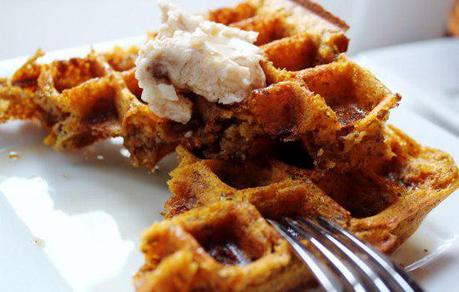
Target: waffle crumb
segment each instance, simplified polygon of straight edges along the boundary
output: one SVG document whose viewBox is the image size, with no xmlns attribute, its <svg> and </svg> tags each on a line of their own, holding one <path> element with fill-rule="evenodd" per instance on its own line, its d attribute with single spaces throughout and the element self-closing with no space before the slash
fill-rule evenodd
<svg viewBox="0 0 459 292">
<path fill-rule="evenodd" d="M 35 246 L 42 248 L 46 247 L 45 246 L 45 242 L 44 240 L 39 238 L 36 238 L 32 240 L 32 244 Z"/>
<path fill-rule="evenodd" d="M 18 160 L 20 158 L 19 154 L 15 151 L 9 151 L 8 156 L 9 159 L 12 160 Z"/>
</svg>

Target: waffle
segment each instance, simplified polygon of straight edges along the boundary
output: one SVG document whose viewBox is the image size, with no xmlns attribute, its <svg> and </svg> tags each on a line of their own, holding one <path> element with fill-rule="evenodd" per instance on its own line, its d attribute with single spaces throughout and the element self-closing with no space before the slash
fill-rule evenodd
<svg viewBox="0 0 459 292">
<path fill-rule="evenodd" d="M 445 153 L 421 146 L 394 127 L 385 125 L 389 112 L 400 100 L 400 96 L 391 92 L 369 72 L 351 61 L 343 53 L 347 50 L 346 24 L 314 3 L 304 0 L 248 0 L 233 7 L 206 12 L 207 19 L 242 29 L 257 31 L 259 36 L 256 44 L 264 51 L 265 59 L 261 64 L 267 78 L 267 86 L 252 92 L 247 100 L 230 106 L 211 103 L 191 93 L 187 97 L 194 103 L 192 119 L 185 125 L 157 117 L 140 99 L 141 91 L 134 76 L 134 62 L 139 48 L 115 48 L 108 52 L 92 52 L 85 57 L 40 64 L 38 59 L 44 54 L 39 51 L 10 78 L 0 80 L 0 122 L 16 119 L 38 120 L 48 131 L 47 144 L 59 150 L 76 150 L 107 138 L 121 136 L 134 164 L 152 169 L 161 158 L 177 149 L 181 161 L 168 184 L 172 193 L 164 209 L 165 221 L 153 225 L 144 235 L 142 246 L 146 262 L 134 278 L 138 291 L 281 291 L 309 285 L 312 278 L 308 270 L 299 264 L 284 242 L 263 219 L 285 216 L 323 216 L 336 222 L 383 251 L 390 253 L 412 234 L 427 213 L 458 187 L 458 170 L 453 160 Z"/>
<path fill-rule="evenodd" d="M 292 255 L 287 244 L 268 224 L 252 205 L 243 203 L 235 203 L 227 201 L 215 203 L 183 214 L 170 220 L 159 223 L 145 233 L 142 247 L 147 262 L 135 276 L 135 284 L 138 291 L 287 291 L 305 283 L 303 277 L 307 275 L 305 267 Z"/>
<path fill-rule="evenodd" d="M 458 172 L 453 160 L 447 155 L 437 150 L 422 147 L 393 126 L 389 126 L 384 130 L 387 143 L 397 155 L 382 173 L 369 173 L 358 170 L 342 173 L 332 170 L 325 171 L 309 166 L 293 164 L 290 157 L 278 157 L 265 161 L 246 161 L 242 164 L 214 159 L 199 159 L 181 146 L 177 150 L 180 162 L 178 167 L 172 171 L 169 187 L 173 195 L 166 203 L 164 214 L 166 220 L 150 227 L 143 236 L 142 247 L 146 263 L 134 277 L 139 291 L 286 291 L 311 286 L 313 276 L 309 270 L 305 270 L 285 244 L 263 218 L 278 219 L 283 216 L 312 218 L 322 216 L 338 223 L 385 253 L 391 253 L 414 232 L 427 213 L 431 210 L 459 186 Z M 304 153 L 294 153 L 294 157 L 309 155 Z"/>
<path fill-rule="evenodd" d="M 265 144 L 274 138 L 268 137 L 254 119 L 250 106 L 246 103 L 230 108 L 210 103 L 199 97 L 192 97 L 197 102 L 193 119 L 186 126 L 156 117 L 145 105 L 137 102 L 141 92 L 133 75 L 134 59 L 138 49 L 123 50 L 118 48 L 111 52 L 99 54 L 94 51 L 86 57 L 40 65 L 36 62 L 42 53 L 37 53 L 2 86 L 0 95 L 4 109 L 0 117 L 0 121 L 36 118 L 50 131 L 45 142 L 57 149 L 73 150 L 86 146 L 98 140 L 121 135 L 135 165 L 144 165 L 151 169 L 161 158 L 174 150 L 181 143 L 196 152 L 201 152 L 206 156 L 241 159 L 249 155 L 258 155 L 255 147 L 239 147 L 239 140 L 244 139 L 254 145 Z M 348 40 L 343 33 L 347 27 L 343 22 L 308 2 L 276 1 L 246 1 L 233 9 L 223 9 L 208 13 L 207 18 L 244 29 L 256 30 L 260 33 L 259 42 L 268 58 L 264 65 L 266 73 L 272 84 L 278 80 L 297 79 L 291 71 L 276 69 L 281 67 L 292 70 L 328 63 L 334 60 L 337 55 L 347 49 Z M 283 56 L 288 47 L 291 54 L 290 59 Z M 113 88 L 103 92 L 102 83 Z M 120 81 L 120 77 L 125 81 L 124 86 Z M 81 94 L 88 95 L 83 100 Z"/>
<path fill-rule="evenodd" d="M 126 71 L 133 66 L 137 50 L 133 48 L 126 50 L 116 48 L 111 52 L 101 54 L 91 53 L 84 58 L 73 58 L 68 60 L 56 61 L 49 64 L 39 64 L 36 60 L 44 54 L 40 50 L 30 59 L 0 88 L 6 108 L 1 117 L 1 121 L 20 118 L 38 119 L 50 133 L 45 142 L 59 149 L 75 149 L 83 147 L 103 138 L 119 135 L 121 125 L 119 117 L 128 110 L 129 106 L 135 106 L 140 104 L 127 88 L 129 84 L 129 78 L 133 78 L 133 72 Z"/>
</svg>

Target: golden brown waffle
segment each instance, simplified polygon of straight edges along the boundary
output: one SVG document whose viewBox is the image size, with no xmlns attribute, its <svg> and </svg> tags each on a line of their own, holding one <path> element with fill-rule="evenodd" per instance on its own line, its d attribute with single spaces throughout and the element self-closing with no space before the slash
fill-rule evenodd
<svg viewBox="0 0 459 292">
<path fill-rule="evenodd" d="M 192 97 L 197 102 L 193 120 L 185 126 L 156 117 L 148 108 L 134 99 L 133 95 L 139 97 L 141 92 L 132 73 L 137 48 L 124 51 L 119 49 L 103 54 L 92 53 L 85 58 L 79 58 L 42 65 L 37 65 L 38 54 L 19 70 L 1 89 L 2 108 L 1 121 L 17 118 L 37 118 L 51 131 L 45 142 L 58 149 L 78 149 L 100 139 L 120 135 L 125 138 L 125 146 L 130 150 L 133 163 L 153 168 L 156 162 L 180 144 L 208 156 L 217 156 L 227 158 L 235 157 L 240 159 L 244 156 L 258 154 L 260 147 L 240 147 L 239 140 L 243 139 L 254 145 L 265 144 L 274 138 L 266 136 L 263 130 L 256 122 L 247 103 L 230 108 L 210 103 L 198 97 Z M 226 9 L 210 12 L 208 18 L 245 29 L 253 29 L 260 32 L 259 44 L 262 44 L 268 60 L 265 65 L 267 75 L 274 83 L 276 79 L 296 79 L 294 72 L 278 70 L 276 66 L 294 70 L 331 62 L 337 54 L 346 50 L 348 41 L 344 34 L 345 24 L 309 2 L 271 1 L 246 1 L 233 9 Z M 113 85 L 114 89 L 103 90 L 102 82 L 107 88 Z M 284 57 L 286 50 L 290 52 L 289 58 Z M 119 82 L 121 76 L 125 80 L 125 85 Z M 130 94 L 122 89 L 129 88 Z M 80 98 L 82 94 L 86 95 L 85 99 Z"/>
<path fill-rule="evenodd" d="M 86 57 L 53 62 L 49 64 L 39 64 L 36 60 L 44 54 L 40 50 L 8 80 L 0 88 L 1 97 L 6 106 L 0 117 L 0 121 L 23 118 L 38 119 L 49 131 L 49 135 L 45 142 L 59 149 L 73 148 L 80 148 L 94 142 L 98 139 L 118 135 L 121 126 L 119 117 L 131 106 L 140 104 L 130 91 L 125 90 L 130 86 L 130 77 L 134 81 L 133 71 L 126 71 L 133 68 L 138 49 L 134 48 L 127 50 L 116 48 L 110 52 L 103 54 L 92 52 Z"/>
<path fill-rule="evenodd" d="M 247 161 L 239 165 L 232 162 L 212 159 L 199 159 L 183 148 L 177 150 L 180 161 L 178 168 L 173 171 L 169 186 L 173 194 L 166 204 L 164 215 L 168 220 L 155 224 L 146 231 L 143 237 L 142 246 L 146 262 L 134 279 L 139 291 L 281 291 L 306 286 L 312 279 L 311 273 L 304 269 L 285 244 L 262 218 L 278 219 L 283 216 L 296 217 L 316 217 L 320 215 L 336 222 L 379 249 L 388 253 L 394 250 L 414 232 L 427 213 L 459 186 L 458 171 L 451 157 L 437 150 L 422 147 L 394 127 L 387 127 L 385 131 L 385 138 L 396 156 L 382 173 L 371 173 L 355 170 L 343 173 L 315 169 L 312 165 L 293 165 L 289 157 L 279 157 L 264 161 Z M 308 156 L 308 153 L 292 153 L 294 157 Z"/>
<path fill-rule="evenodd" d="M 347 50 L 348 40 L 344 33 L 348 28 L 347 24 L 311 1 L 303 0 L 286 1 L 282 0 L 248 0 L 234 7 L 214 10 L 206 14 L 209 20 L 240 28 L 244 30 L 257 31 L 259 35 L 256 44 L 263 45 L 268 48 L 268 56 L 271 49 L 277 50 L 273 62 L 280 66 L 293 70 L 315 65 L 311 61 L 323 63 L 332 61 L 336 55 Z M 303 62 L 294 62 L 302 60 L 292 60 L 292 55 L 300 59 L 304 57 Z"/>
<path fill-rule="evenodd" d="M 281 216 L 323 216 L 339 223 L 383 251 L 390 252 L 399 246 L 414 230 L 426 213 L 434 207 L 458 186 L 458 169 L 450 156 L 438 150 L 422 147 L 393 126 L 385 128 L 385 140 L 396 156 L 379 172 L 373 172 L 367 169 L 355 169 L 344 172 L 320 169 L 307 162 L 302 162 L 296 157 L 308 157 L 307 152 L 293 147 L 268 160 L 258 161 L 249 161 L 239 164 L 233 162 L 211 159 L 199 159 L 183 148 L 178 149 L 180 164 L 171 174 L 172 177 L 168 184 L 173 194 L 166 204 L 164 214 L 167 219 L 194 208 L 225 200 L 250 202 L 267 218 L 277 218 Z M 409 231 L 403 229 L 409 226 Z"/>
<path fill-rule="evenodd" d="M 154 129 L 146 111 L 134 118 L 127 133 L 134 132 L 144 139 L 144 143 L 138 143 L 139 138 L 127 140 L 126 147 L 134 151 L 133 159 L 138 163 L 147 165 L 157 158 L 158 149 L 173 149 L 165 145 L 182 145 L 203 157 L 243 160 L 249 157 L 270 156 L 282 141 L 302 140 L 304 145 L 312 154 L 315 164 L 324 168 L 342 167 L 347 168 L 368 164 L 376 167 L 392 155 L 384 142 L 381 130 L 391 108 L 397 104 L 400 98 L 388 90 L 368 72 L 339 54 L 346 50 L 348 41 L 343 32 L 348 26 L 310 2 L 300 1 L 247 1 L 233 8 L 226 8 L 207 13 L 209 19 L 230 25 L 259 32 L 258 44 L 262 47 L 267 60 L 262 63 L 268 82 L 268 87 L 253 92 L 248 100 L 236 105 L 226 106 L 210 103 L 197 96 L 190 96 L 195 104 L 191 121 L 185 126 L 166 121 Z M 165 133 L 173 134 L 166 137 Z"/>
<path fill-rule="evenodd" d="M 134 66 L 138 51 L 136 46 L 126 49 L 116 47 L 111 51 L 103 53 L 92 52 L 84 58 L 74 58 L 67 60 L 54 61 L 48 64 L 39 64 L 38 59 L 44 54 L 40 50 L 32 57 L 9 79 L 3 79 L 0 85 L 0 122 L 16 119 L 30 119 L 39 121 L 49 132 L 44 142 L 57 150 L 75 150 L 89 145 L 99 140 L 119 136 L 124 136 L 126 145 L 132 145 L 133 163 L 137 162 L 136 156 L 138 144 L 143 154 L 151 144 L 148 139 L 159 141 L 158 135 L 161 131 L 163 121 L 156 117 L 139 99 L 141 91 L 134 76 Z M 154 152 L 149 153 L 149 161 L 144 163 L 152 169 L 155 163 L 161 158 L 172 151 L 175 146 L 171 144 L 156 143 Z M 149 123 L 154 132 L 143 138 L 137 133 L 135 125 L 131 126 L 131 122 L 145 121 Z M 171 135 L 169 131 L 165 136 Z"/>
<path fill-rule="evenodd" d="M 137 291 L 287 291 L 307 282 L 304 278 L 307 274 L 305 267 L 300 264 L 291 253 L 287 243 L 268 224 L 254 207 L 248 204 L 227 202 L 218 202 L 183 214 L 173 219 L 156 224 L 144 234 L 142 249 L 146 256 L 146 263 L 134 278 Z"/>
</svg>

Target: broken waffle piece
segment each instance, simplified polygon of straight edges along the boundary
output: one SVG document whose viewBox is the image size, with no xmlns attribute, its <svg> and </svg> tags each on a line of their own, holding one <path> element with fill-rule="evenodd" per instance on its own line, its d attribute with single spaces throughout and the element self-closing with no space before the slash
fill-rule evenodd
<svg viewBox="0 0 459 292">
<path fill-rule="evenodd" d="M 309 156 L 306 151 L 289 152 L 293 160 L 286 156 L 272 157 L 263 161 L 245 161 L 239 164 L 233 162 L 213 159 L 199 159 L 183 148 L 176 149 L 179 156 L 179 166 L 171 172 L 171 180 L 168 182 L 172 195 L 165 204 L 165 217 L 169 218 L 195 208 L 222 201 L 249 203 L 255 206 L 261 214 L 267 218 L 277 219 L 283 216 L 294 217 L 300 216 L 313 217 L 322 216 L 334 221 L 384 252 L 391 253 L 415 231 L 426 214 L 459 187 L 459 172 L 452 158 L 443 152 L 421 146 L 393 126 L 384 129 L 385 140 L 395 155 L 379 172 L 357 168 L 343 172 L 336 169 L 328 170 L 319 169 L 311 164 L 298 164 L 298 157 Z"/>
<path fill-rule="evenodd" d="M 180 283 L 178 287 L 188 290 L 217 291 L 285 291 L 290 288 L 310 287 L 312 278 L 310 271 L 301 267 L 291 252 L 274 248 L 260 257 L 255 256 L 250 246 L 255 243 L 261 250 L 266 247 L 266 235 L 271 234 L 270 227 L 262 218 L 278 219 L 284 216 L 313 218 L 321 215 L 334 221 L 385 253 L 391 253 L 415 231 L 426 214 L 459 186 L 458 170 L 450 156 L 438 150 L 422 147 L 392 125 L 384 129 L 385 139 L 395 154 L 394 159 L 387 165 L 382 173 L 369 173 L 357 169 L 344 173 L 316 169 L 310 164 L 301 164 L 284 156 L 265 161 L 245 161 L 241 164 L 213 159 L 200 159 L 181 147 L 177 149 L 180 165 L 171 173 L 172 179 L 168 182 L 172 195 L 165 205 L 165 221 L 155 224 L 145 233 L 142 246 L 147 262 L 134 278 L 139 291 L 152 291 Z M 276 239 L 277 247 L 287 243 L 282 239 Z M 302 157 L 297 151 L 292 157 Z M 266 230 L 261 233 L 254 233 L 255 230 Z M 250 239 L 245 245 L 242 238 Z M 284 261 L 278 261 L 282 254 Z M 263 279 L 259 283 L 254 279 Z"/>
<path fill-rule="evenodd" d="M 146 263 L 134 277 L 134 281 L 137 291 L 286 291 L 303 285 L 312 280 L 311 275 L 293 255 L 286 241 L 282 240 L 275 230 L 265 221 L 254 207 L 248 204 L 228 202 L 218 202 L 201 208 L 197 208 L 182 214 L 172 219 L 152 225 L 143 235 L 142 244 L 142 250 L 145 256 Z"/>
</svg>

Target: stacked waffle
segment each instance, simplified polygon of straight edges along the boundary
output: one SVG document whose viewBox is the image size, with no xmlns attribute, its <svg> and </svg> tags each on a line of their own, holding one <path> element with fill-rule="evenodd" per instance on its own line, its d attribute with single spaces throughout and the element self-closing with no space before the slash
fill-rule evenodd
<svg viewBox="0 0 459 292">
<path fill-rule="evenodd" d="M 391 252 L 413 233 L 426 214 L 459 186 L 457 167 L 451 157 L 440 151 L 421 146 L 394 127 L 385 125 L 390 109 L 396 106 L 401 98 L 384 87 L 371 73 L 341 55 L 347 49 L 346 24 L 307 0 L 248 0 L 234 7 L 212 11 L 207 14 L 208 19 L 241 29 L 257 31 L 259 35 L 257 42 L 266 56 L 262 64 L 267 80 L 267 87 L 253 91 L 248 99 L 238 104 L 224 105 L 209 102 L 191 92 L 188 96 L 194 103 L 192 119 L 185 125 L 157 117 L 140 99 L 141 91 L 134 76 L 137 48 L 124 49 L 118 48 L 106 53 L 91 52 L 87 57 L 39 64 L 40 51 L 9 79 L 0 80 L 0 123 L 12 119 L 36 119 L 50 131 L 46 143 L 58 149 L 79 149 L 101 139 L 121 136 L 134 164 L 153 168 L 158 161 L 177 147 L 180 162 L 169 183 L 172 194 L 165 207 L 165 221 L 153 225 L 144 235 L 142 246 L 146 262 L 134 279 L 139 291 L 281 291 L 307 286 L 312 276 L 293 256 L 287 245 L 263 219 L 284 216 L 323 216 L 338 223 L 386 253 Z"/>
</svg>

